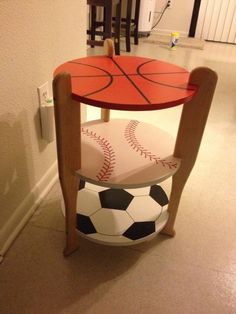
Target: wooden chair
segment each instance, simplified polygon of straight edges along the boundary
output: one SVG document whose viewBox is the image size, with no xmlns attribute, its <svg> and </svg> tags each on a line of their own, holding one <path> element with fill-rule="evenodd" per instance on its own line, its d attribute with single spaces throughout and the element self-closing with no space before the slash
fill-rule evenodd
<svg viewBox="0 0 236 314">
<path fill-rule="evenodd" d="M 87 3 L 90 7 L 90 29 L 86 31 L 89 36 L 90 34 L 90 39 L 87 40 L 87 44 L 92 47 L 97 46 L 103 46 L 103 43 L 106 38 L 111 38 L 114 34 L 115 50 L 116 54 L 120 55 L 120 31 L 121 9 L 121 0 L 87 0 Z M 104 12 L 104 16 L 103 21 L 98 21 L 97 16 L 97 7 L 102 7 Z M 114 32 L 112 32 L 112 10 L 115 6 L 115 15 Z M 96 36 L 101 36 L 103 40 L 96 40 Z M 102 27 L 102 30 L 98 29 Z"/>
<path fill-rule="evenodd" d="M 125 10 L 125 17 L 121 17 L 120 29 L 122 30 L 123 28 L 125 36 L 126 51 L 129 52 L 131 51 L 131 35 L 133 35 L 134 39 L 134 45 L 138 45 L 139 40 L 138 39 L 138 26 L 139 22 L 140 4 L 140 0 L 135 0 L 135 8 L 134 17 L 132 17 L 132 10 L 133 0 L 122 1 L 123 4 L 125 2 L 126 5 Z M 115 17 L 113 17 L 113 21 L 115 21 Z"/>
<path fill-rule="evenodd" d="M 137 45 L 138 45 L 138 26 L 139 22 L 140 4 L 140 0 L 135 0 L 135 11 L 133 19 L 132 16 L 132 6 L 133 0 L 127 0 L 126 12 L 126 16 L 125 18 L 121 18 L 121 29 L 125 29 L 126 51 L 129 52 L 131 51 L 131 32 L 133 28 L 134 44 Z"/>
</svg>

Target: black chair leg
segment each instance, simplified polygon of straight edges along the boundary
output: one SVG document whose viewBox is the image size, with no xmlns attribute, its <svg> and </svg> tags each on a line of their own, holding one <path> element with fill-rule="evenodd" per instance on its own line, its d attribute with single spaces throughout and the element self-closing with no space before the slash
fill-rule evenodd
<svg viewBox="0 0 236 314">
<path fill-rule="evenodd" d="M 120 54 L 120 41 L 121 5 L 122 0 L 87 0 L 87 3 L 90 7 L 90 29 L 87 30 L 87 34 L 90 36 L 86 43 L 92 47 L 97 46 L 103 46 L 103 41 L 107 38 L 112 38 L 115 32 L 115 50 L 116 54 Z M 103 21 L 97 20 L 97 7 L 103 7 Z M 115 7 L 116 13 L 115 31 L 112 30 L 112 8 Z M 103 40 L 96 40 L 96 36 L 101 36 Z"/>
<path fill-rule="evenodd" d="M 104 39 L 109 38 L 113 37 L 112 36 L 112 6 L 111 6 L 104 8 L 104 25 L 105 23 L 104 30 Z"/>
<path fill-rule="evenodd" d="M 116 55 L 120 55 L 120 36 L 121 20 L 121 0 L 120 0 L 116 7 L 116 11 L 115 24 L 115 51 Z"/>
<path fill-rule="evenodd" d="M 91 6 L 91 33 L 90 38 L 91 40 L 95 40 L 96 23 L 96 6 Z M 92 49 L 94 46 L 95 45 L 91 45 Z"/>
<path fill-rule="evenodd" d="M 131 35 L 131 18 L 132 4 L 132 0 L 127 0 L 127 4 L 126 19 L 125 29 L 126 37 L 126 51 L 129 52 L 131 51 L 131 39 L 130 41 Z"/>
<path fill-rule="evenodd" d="M 103 33 L 105 34 L 106 19 L 106 7 L 104 7 L 103 10 Z M 102 38 L 103 38 L 104 41 L 106 39 L 104 34 Z"/>
<path fill-rule="evenodd" d="M 135 12 L 134 25 L 135 23 L 134 34 L 134 44 L 137 45 L 138 45 L 138 28 L 139 20 L 140 4 L 140 0 L 136 0 Z"/>
</svg>

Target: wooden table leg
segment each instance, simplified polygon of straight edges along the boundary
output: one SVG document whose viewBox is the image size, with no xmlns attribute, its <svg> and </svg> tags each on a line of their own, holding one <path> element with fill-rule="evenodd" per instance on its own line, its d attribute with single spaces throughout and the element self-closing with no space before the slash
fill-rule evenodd
<svg viewBox="0 0 236 314">
<path fill-rule="evenodd" d="M 102 108 L 101 111 L 101 120 L 103 120 L 105 122 L 109 122 L 110 120 L 110 109 L 106 109 Z"/>
<path fill-rule="evenodd" d="M 178 131 L 174 152 L 174 156 L 181 159 L 181 164 L 179 170 L 173 177 L 172 187 L 168 209 L 169 213 L 169 218 L 166 225 L 162 231 L 162 233 L 172 236 L 175 234 L 174 225 L 181 196 L 184 186 L 188 178 L 195 163 L 209 112 L 217 81 L 217 74 L 208 68 L 200 67 L 192 71 L 190 77 L 190 83 L 198 86 L 199 88 L 197 93 L 192 100 L 184 104 Z"/>
<path fill-rule="evenodd" d="M 113 57 L 115 53 L 114 44 L 112 40 L 110 39 L 106 39 L 104 42 L 104 53 L 108 56 L 112 58 Z M 105 122 L 109 122 L 110 120 L 110 109 L 101 108 L 101 119 Z"/>
<path fill-rule="evenodd" d="M 80 121 L 80 103 L 72 100 L 71 95 L 71 78 L 69 74 L 65 73 L 60 73 L 53 79 L 53 90 L 55 109 L 55 115 L 57 144 L 58 167 L 61 186 L 65 204 L 66 218 L 66 246 L 64 251 L 64 255 L 67 256 L 77 249 L 76 215 L 76 203 L 79 184 L 79 178 L 74 171 L 78 170 L 81 166 L 81 144 Z"/>
</svg>

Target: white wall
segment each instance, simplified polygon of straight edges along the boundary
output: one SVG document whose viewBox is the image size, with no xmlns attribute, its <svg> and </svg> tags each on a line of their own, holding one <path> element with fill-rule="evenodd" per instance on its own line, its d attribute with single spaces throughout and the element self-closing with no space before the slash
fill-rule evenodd
<svg viewBox="0 0 236 314">
<path fill-rule="evenodd" d="M 178 31 L 183 36 L 188 36 L 191 20 L 194 2 L 194 0 L 171 0 L 171 8 L 168 8 L 164 14 L 162 19 L 158 25 L 154 29 L 155 32 L 164 33 L 164 34 L 168 33 L 168 34 L 174 31 Z M 156 0 L 156 7 L 155 12 L 161 12 L 165 6 L 167 0 Z M 161 13 L 156 13 L 153 21 L 157 20 Z"/>
<path fill-rule="evenodd" d="M 64 61 L 86 55 L 86 18 L 87 6 L 85 0 L 1 0 L 0 5 L 0 93 L 0 231 L 0 255 L 4 253 L 17 233 L 32 213 L 36 205 L 55 181 L 57 171 L 55 142 L 48 144 L 41 139 L 40 122 L 38 111 L 37 87 L 47 81 L 51 84 L 53 69 Z"/>
</svg>

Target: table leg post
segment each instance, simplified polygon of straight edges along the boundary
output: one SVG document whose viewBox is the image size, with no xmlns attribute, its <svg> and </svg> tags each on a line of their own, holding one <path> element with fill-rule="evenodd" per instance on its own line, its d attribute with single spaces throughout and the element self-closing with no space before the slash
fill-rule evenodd
<svg viewBox="0 0 236 314">
<path fill-rule="evenodd" d="M 115 53 L 114 43 L 113 43 L 112 39 L 107 38 L 107 39 L 104 40 L 104 45 L 103 43 L 104 51 L 105 55 L 106 55 L 111 58 L 113 58 L 113 57 Z"/>
<path fill-rule="evenodd" d="M 112 58 L 113 57 L 115 53 L 114 48 L 114 44 L 112 40 L 110 39 L 106 39 L 104 42 L 104 51 L 107 56 Z M 101 108 L 101 119 L 105 122 L 109 122 L 110 120 L 110 109 Z"/>
<path fill-rule="evenodd" d="M 101 119 L 105 122 L 109 122 L 110 120 L 110 109 L 106 109 L 102 108 L 101 111 Z"/>
<path fill-rule="evenodd" d="M 163 234 L 174 236 L 175 232 L 174 229 L 174 225 L 183 188 L 188 178 L 195 163 L 201 142 L 211 104 L 217 81 L 217 74 L 208 68 L 200 67 L 191 72 L 189 83 L 198 86 L 198 91 L 192 100 L 184 104 L 178 131 L 174 152 L 174 156 L 181 159 L 181 164 L 179 170 L 173 177 L 172 188 L 168 210 L 169 214 L 169 218 L 166 225 L 162 231 Z"/>
<path fill-rule="evenodd" d="M 81 166 L 81 154 L 80 109 L 80 105 L 81 104 L 71 99 L 71 78 L 69 74 L 65 73 L 60 73 L 54 78 L 53 83 L 54 106 L 55 112 L 56 133 L 59 177 L 65 204 L 66 220 L 66 246 L 64 251 L 64 255 L 67 256 L 77 249 L 76 217 L 76 203 L 79 184 L 79 178 L 76 174 L 76 172 Z"/>
<path fill-rule="evenodd" d="M 75 177 L 70 179 L 68 178 L 64 179 L 60 179 L 65 206 L 65 213 L 66 235 L 66 245 L 63 252 L 64 256 L 68 256 L 72 253 L 77 250 L 78 246 L 78 242 L 76 228 L 76 206 L 77 196 L 79 183 L 79 179 L 77 176 L 73 176 Z"/>
</svg>

